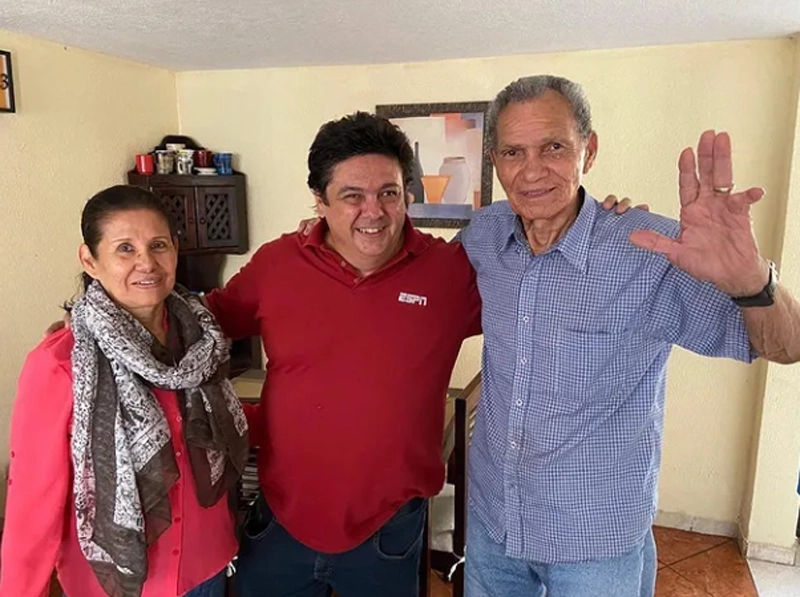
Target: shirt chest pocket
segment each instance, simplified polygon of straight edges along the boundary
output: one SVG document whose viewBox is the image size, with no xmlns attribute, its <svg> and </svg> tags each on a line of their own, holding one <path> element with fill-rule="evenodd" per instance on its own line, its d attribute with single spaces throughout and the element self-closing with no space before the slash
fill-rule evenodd
<svg viewBox="0 0 800 597">
<path fill-rule="evenodd" d="M 630 348 L 633 335 L 630 331 L 615 332 L 595 331 L 583 331 L 560 329 L 556 335 L 556 344 L 554 350 L 556 393 L 565 401 L 582 403 L 588 400 L 609 400 L 621 385 L 624 374 L 624 353 Z"/>
</svg>

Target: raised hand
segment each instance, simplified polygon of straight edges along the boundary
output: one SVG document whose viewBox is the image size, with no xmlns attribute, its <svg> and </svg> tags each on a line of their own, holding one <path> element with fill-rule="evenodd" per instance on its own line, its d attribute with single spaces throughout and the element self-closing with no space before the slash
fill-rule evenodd
<svg viewBox="0 0 800 597">
<path fill-rule="evenodd" d="M 750 206 L 761 199 L 765 193 L 759 188 L 752 188 L 739 192 L 734 192 L 730 136 L 724 132 L 717 134 L 713 130 L 702 133 L 697 148 L 697 160 L 691 147 L 683 150 L 679 160 L 680 225 L 682 230 L 675 240 L 651 231 L 637 231 L 631 234 L 630 241 L 636 246 L 665 255 L 670 262 L 698 279 L 710 281 L 730 296 L 749 296 L 761 291 L 769 278 L 769 265 L 759 252 L 750 217 Z"/>
</svg>

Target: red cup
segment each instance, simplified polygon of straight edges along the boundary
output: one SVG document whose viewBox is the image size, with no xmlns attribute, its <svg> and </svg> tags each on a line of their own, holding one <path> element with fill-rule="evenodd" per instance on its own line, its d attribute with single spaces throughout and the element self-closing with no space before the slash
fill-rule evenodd
<svg viewBox="0 0 800 597">
<path fill-rule="evenodd" d="M 203 149 L 201 150 L 196 150 L 194 153 L 194 166 L 201 168 L 213 167 L 213 153 L 208 150 Z"/>
<path fill-rule="evenodd" d="M 150 175 L 154 173 L 154 162 L 152 154 L 138 154 L 135 156 L 136 162 L 136 169 L 139 174 Z"/>
</svg>

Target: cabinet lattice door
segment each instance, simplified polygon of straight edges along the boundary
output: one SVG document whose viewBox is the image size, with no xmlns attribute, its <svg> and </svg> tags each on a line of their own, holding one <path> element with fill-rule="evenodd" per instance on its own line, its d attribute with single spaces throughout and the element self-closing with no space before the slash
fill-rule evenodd
<svg viewBox="0 0 800 597">
<path fill-rule="evenodd" d="M 169 214 L 176 229 L 181 249 L 185 250 L 198 248 L 197 229 L 195 218 L 195 206 L 194 187 L 175 187 L 153 187 L 153 192 L 161 199 Z"/>
<path fill-rule="evenodd" d="M 239 235 L 236 213 L 236 202 L 235 187 L 197 187 L 196 191 L 199 243 L 201 247 L 236 247 Z"/>
</svg>

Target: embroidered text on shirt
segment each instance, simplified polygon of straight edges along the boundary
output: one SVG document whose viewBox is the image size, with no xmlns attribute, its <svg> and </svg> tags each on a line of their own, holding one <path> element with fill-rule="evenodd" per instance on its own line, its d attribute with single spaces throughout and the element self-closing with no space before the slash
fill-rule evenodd
<svg viewBox="0 0 800 597">
<path fill-rule="evenodd" d="M 410 304 L 415 304 L 423 306 L 427 306 L 427 297 L 404 292 L 399 293 L 398 301 L 400 302 Z"/>
</svg>

